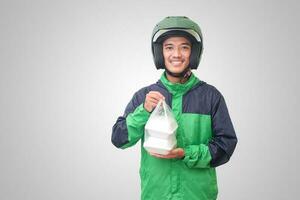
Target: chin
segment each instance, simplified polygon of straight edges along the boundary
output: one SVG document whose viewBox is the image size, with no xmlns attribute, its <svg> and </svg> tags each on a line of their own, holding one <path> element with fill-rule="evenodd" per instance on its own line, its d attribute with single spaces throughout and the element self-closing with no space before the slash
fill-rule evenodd
<svg viewBox="0 0 300 200">
<path fill-rule="evenodd" d="M 173 73 L 180 73 L 184 71 L 185 69 L 185 67 L 179 68 L 174 68 L 172 67 L 171 69 L 167 69 Z"/>
<path fill-rule="evenodd" d="M 176 73 L 178 74 L 183 72 L 183 70 L 177 71 L 174 70 L 170 72 L 177 74 Z"/>
</svg>

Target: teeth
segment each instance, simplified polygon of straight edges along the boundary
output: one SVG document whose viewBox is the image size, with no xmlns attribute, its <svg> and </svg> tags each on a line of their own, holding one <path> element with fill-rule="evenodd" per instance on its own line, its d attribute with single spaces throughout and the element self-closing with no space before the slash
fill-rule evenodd
<svg viewBox="0 0 300 200">
<path fill-rule="evenodd" d="M 174 61 L 173 60 L 172 65 L 177 66 L 179 66 L 183 63 L 179 61 Z"/>
</svg>

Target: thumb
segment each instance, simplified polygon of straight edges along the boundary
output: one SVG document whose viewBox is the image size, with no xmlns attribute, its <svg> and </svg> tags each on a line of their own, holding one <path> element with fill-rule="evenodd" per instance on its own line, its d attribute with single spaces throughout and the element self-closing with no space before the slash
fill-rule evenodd
<svg viewBox="0 0 300 200">
<path fill-rule="evenodd" d="M 175 148 L 177 149 L 173 149 L 171 152 L 172 154 L 176 154 L 180 153 L 180 148 Z"/>
<path fill-rule="evenodd" d="M 184 150 L 181 148 L 177 148 L 173 150 L 172 151 L 171 153 L 176 155 L 180 157 L 184 156 Z"/>
</svg>

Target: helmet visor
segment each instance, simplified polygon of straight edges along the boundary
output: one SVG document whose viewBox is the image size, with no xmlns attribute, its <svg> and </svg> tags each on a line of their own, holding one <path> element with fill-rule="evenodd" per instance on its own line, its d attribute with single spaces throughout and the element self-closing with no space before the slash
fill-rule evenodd
<svg viewBox="0 0 300 200">
<path fill-rule="evenodd" d="M 197 42 L 201 42 L 201 39 L 197 32 L 191 29 L 163 29 L 165 30 L 160 30 L 157 32 L 156 33 L 153 37 L 152 43 L 153 42 L 157 42 L 157 39 L 164 34 L 170 31 L 174 32 L 174 31 L 178 32 L 176 31 L 180 32 L 179 31 L 181 32 L 182 31 L 187 33 L 194 37 L 194 40 L 195 38 Z"/>
</svg>

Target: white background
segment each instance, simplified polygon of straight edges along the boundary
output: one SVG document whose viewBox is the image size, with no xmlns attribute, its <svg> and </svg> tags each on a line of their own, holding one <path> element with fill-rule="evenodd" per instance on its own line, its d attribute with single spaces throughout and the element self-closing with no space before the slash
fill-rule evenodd
<svg viewBox="0 0 300 200">
<path fill-rule="evenodd" d="M 197 22 L 202 29 L 204 38 L 204 51 L 201 63 L 195 74 L 201 79 L 218 88 L 225 97 L 236 131 L 239 141 L 237 148 L 230 162 L 218 168 L 219 200 L 286 199 L 297 199 L 298 193 L 299 167 L 299 89 L 296 85 L 299 72 L 299 3 L 295 1 L 261 1 L 255 0 L 241 1 L 161 1 L 70 1 L 66 0 L 54 1 L 15 1 L 1 0 L 0 5 L 0 183 L 0 200 L 52 200 L 140 199 L 139 166 L 139 144 L 129 150 L 118 150 L 110 143 L 111 129 L 118 116 L 122 115 L 126 105 L 135 91 L 156 81 L 162 72 L 155 69 L 150 48 L 150 37 L 154 25 L 168 15 L 185 15 Z"/>
</svg>

